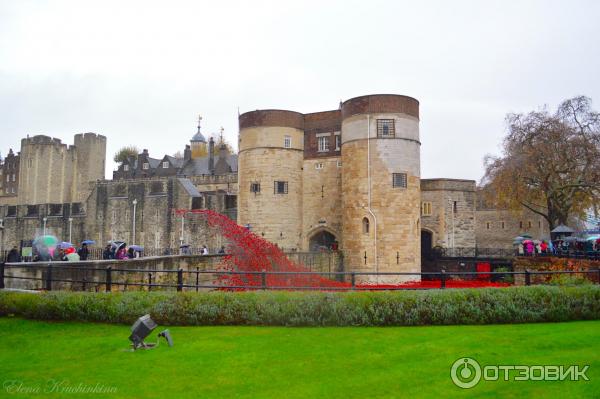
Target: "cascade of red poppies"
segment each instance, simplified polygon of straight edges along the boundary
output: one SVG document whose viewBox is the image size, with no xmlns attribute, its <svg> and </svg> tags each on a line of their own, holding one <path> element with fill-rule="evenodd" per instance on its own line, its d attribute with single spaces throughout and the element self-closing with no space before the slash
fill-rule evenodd
<svg viewBox="0 0 600 399">
<path fill-rule="evenodd" d="M 214 229 L 226 239 L 229 243 L 219 269 L 224 271 L 243 272 L 239 274 L 221 274 L 216 280 L 216 286 L 229 287 L 234 290 L 243 290 L 264 287 L 286 289 L 311 289 L 351 289 L 351 283 L 337 281 L 314 274 L 297 274 L 310 271 L 305 266 L 292 262 L 281 249 L 274 244 L 253 233 L 249 229 L 239 225 L 226 216 L 211 210 L 178 210 L 174 212 L 183 217 L 189 213 L 199 215 L 207 221 L 209 227 Z M 356 289 L 429 288 L 440 288 L 440 280 L 434 281 L 419 281 L 393 285 L 356 284 Z M 459 288 L 493 286 L 503 286 L 508 284 L 476 281 L 449 280 L 445 286 L 449 288 Z M 263 274 L 255 272 L 290 272 L 290 274 Z"/>
</svg>

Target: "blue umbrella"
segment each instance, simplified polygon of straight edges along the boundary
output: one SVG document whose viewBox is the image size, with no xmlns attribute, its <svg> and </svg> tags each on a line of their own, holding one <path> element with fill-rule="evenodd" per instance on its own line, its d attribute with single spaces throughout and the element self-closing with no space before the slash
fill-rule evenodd
<svg viewBox="0 0 600 399">
<path fill-rule="evenodd" d="M 58 247 L 61 249 L 65 249 L 70 248 L 75 246 L 71 243 L 69 242 L 62 242 L 58 244 Z"/>
<path fill-rule="evenodd" d="M 142 246 L 136 245 L 132 245 L 130 246 L 129 247 L 129 248 L 134 250 L 135 251 L 143 251 L 144 248 Z"/>
<path fill-rule="evenodd" d="M 93 240 L 84 240 L 80 243 L 83 245 L 83 244 L 90 245 L 94 245 L 96 242 Z"/>
</svg>

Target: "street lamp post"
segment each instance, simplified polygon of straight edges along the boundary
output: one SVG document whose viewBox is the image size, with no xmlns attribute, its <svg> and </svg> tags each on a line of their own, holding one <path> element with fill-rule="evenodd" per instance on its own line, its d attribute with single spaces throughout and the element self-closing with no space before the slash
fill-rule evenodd
<svg viewBox="0 0 600 399">
<path fill-rule="evenodd" d="M 133 203 L 133 209 L 132 228 L 132 233 L 133 231 L 132 240 L 132 244 L 135 244 L 136 238 L 136 211 L 137 201 L 135 198 L 132 203 Z"/>
<path fill-rule="evenodd" d="M 184 242 L 184 220 L 185 216 L 182 212 L 181 227 L 180 245 L 181 246 L 183 246 Z"/>
<path fill-rule="evenodd" d="M 46 227 L 47 217 L 45 217 L 41 220 L 43 220 L 43 235 L 46 235 Z"/>
<path fill-rule="evenodd" d="M 73 218 L 69 217 L 68 219 L 69 225 L 69 242 L 72 242 L 72 226 Z"/>
</svg>

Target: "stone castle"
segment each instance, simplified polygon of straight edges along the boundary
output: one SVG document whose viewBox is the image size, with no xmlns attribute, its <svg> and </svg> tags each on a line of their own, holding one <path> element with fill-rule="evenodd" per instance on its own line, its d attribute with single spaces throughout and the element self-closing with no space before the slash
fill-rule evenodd
<svg viewBox="0 0 600 399">
<path fill-rule="evenodd" d="M 525 212 L 514 212 L 490 208 L 479 194 L 474 180 L 420 179 L 419 102 L 414 98 L 398 95 L 369 95 L 346 100 L 335 110 L 305 114 L 282 110 L 256 110 L 239 115 L 239 154 L 231 154 L 224 143 L 206 140 L 198 128 L 180 158 L 167 155 L 153 159 L 147 150 L 124 161 L 113 174 L 113 180 L 104 180 L 106 138 L 92 133 L 78 134 L 70 147 L 45 135 L 22 139 L 20 154 L 9 153 L 0 165 L 0 203 L 1 249 L 20 244 L 43 232 L 49 232 L 74 243 L 84 239 L 95 239 L 99 244 L 117 238 L 158 251 L 188 243 L 218 248 L 221 238 L 210 236 L 202 220 L 175 215 L 174 209 L 215 209 L 288 251 L 338 249 L 343 252 L 345 269 L 357 271 L 420 271 L 421 257 L 436 246 L 451 249 L 511 248 L 512 238 L 525 231 L 538 238 L 549 236 L 547 224 L 538 216 Z"/>
</svg>

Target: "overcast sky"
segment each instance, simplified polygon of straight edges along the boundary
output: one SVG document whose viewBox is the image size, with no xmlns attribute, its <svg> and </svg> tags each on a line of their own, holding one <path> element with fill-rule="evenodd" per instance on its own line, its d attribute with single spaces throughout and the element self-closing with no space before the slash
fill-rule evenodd
<svg viewBox="0 0 600 399">
<path fill-rule="evenodd" d="M 18 150 L 22 136 L 38 134 L 51 135 L 71 144 L 75 133 L 92 131 L 108 136 L 107 177 L 112 177 L 112 156 L 121 146 L 133 144 L 159 158 L 183 149 L 195 132 L 198 113 L 203 116 L 203 133 L 209 135 L 224 127 L 227 140 L 237 143 L 237 112 L 269 108 L 289 109 L 305 113 L 338 108 L 339 101 L 366 94 L 393 93 L 416 97 L 421 105 L 422 177 L 482 178 L 484 154 L 497 154 L 505 129 L 504 118 L 507 112 L 527 112 L 547 104 L 553 108 L 563 99 L 583 94 L 593 98 L 595 110 L 600 109 L 600 1 L 302 1 L 294 3 L 283 1 L 59 1 L 0 0 L 0 150 L 4 156 L 10 147 Z"/>
</svg>

